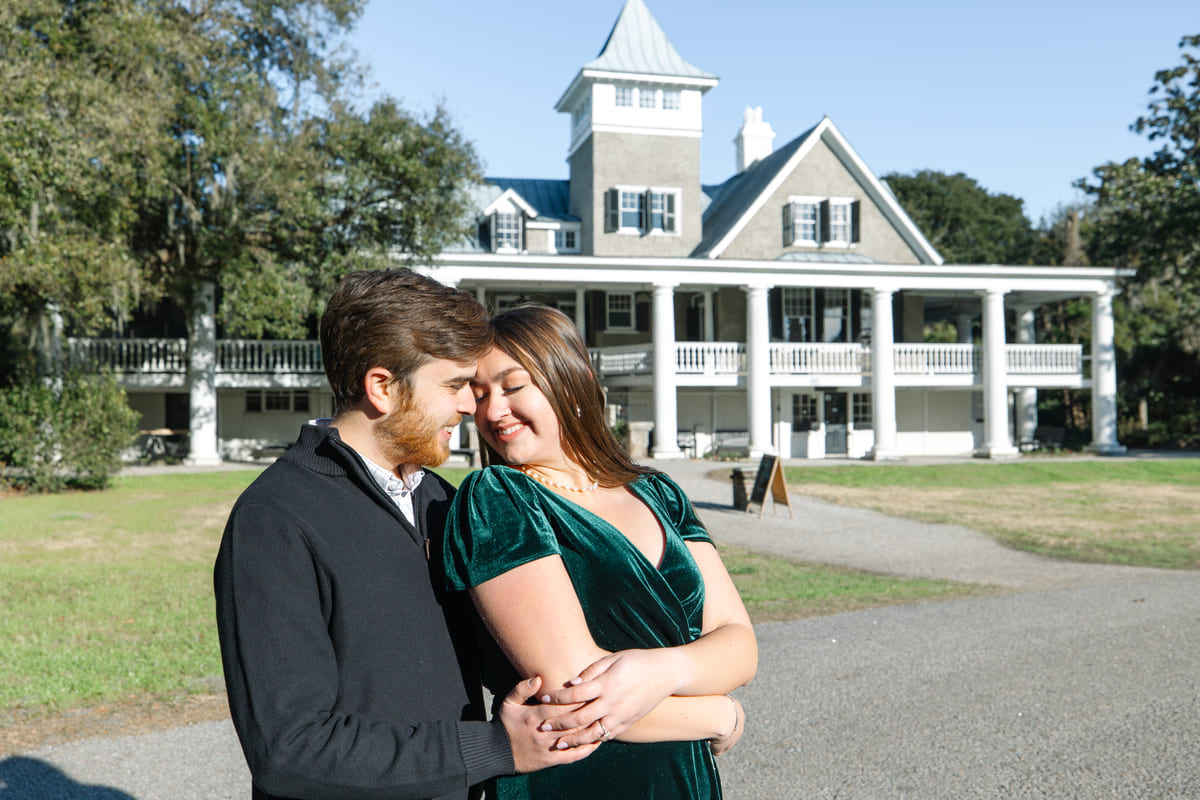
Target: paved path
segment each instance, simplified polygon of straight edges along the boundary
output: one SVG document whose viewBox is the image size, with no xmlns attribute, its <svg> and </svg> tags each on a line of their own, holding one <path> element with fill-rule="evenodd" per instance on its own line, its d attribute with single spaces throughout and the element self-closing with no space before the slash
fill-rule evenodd
<svg viewBox="0 0 1200 800">
<path fill-rule="evenodd" d="M 795 519 L 767 510 L 762 518 L 731 510 L 728 478 L 702 463 L 661 464 L 685 486 L 717 540 L 767 552 L 888 572 L 1003 585 L 1019 590 L 996 596 L 886 608 L 757 627 L 761 654 L 758 678 L 740 693 L 750 717 L 746 737 L 721 763 L 727 800 L 771 798 L 946 798 L 1154 798 L 1200 798 L 1200 573 L 1068 564 L 1008 550 L 965 528 L 909 522 L 792 495 Z M 248 776 L 229 723 L 217 721 L 144 736 L 80 741 L 0 761 L 0 800 L 208 800 L 248 798 Z"/>
</svg>

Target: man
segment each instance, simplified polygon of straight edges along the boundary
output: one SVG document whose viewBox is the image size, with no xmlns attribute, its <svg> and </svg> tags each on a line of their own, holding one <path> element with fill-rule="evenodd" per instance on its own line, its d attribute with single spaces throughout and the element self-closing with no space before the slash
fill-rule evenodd
<svg viewBox="0 0 1200 800">
<path fill-rule="evenodd" d="M 238 500 L 228 521 L 214 571 L 218 628 L 231 714 L 253 777 L 253 798 L 467 798 L 469 787 L 492 777 L 576 761 L 593 752 L 595 744 L 558 750 L 555 732 L 537 730 L 554 707 L 523 704 L 541 688 L 537 677 L 515 686 L 494 722 L 485 722 L 463 609 L 435 588 L 428 569 L 429 539 L 440 537 L 453 488 L 423 466 L 441 464 L 448 456 L 451 431 L 476 406 L 468 384 L 476 361 L 492 344 L 485 311 L 470 295 L 406 270 L 350 274 L 336 289 L 319 324 L 324 366 L 334 396 L 335 414 L 329 425 L 304 425 L 295 446 L 262 473 Z"/>
</svg>

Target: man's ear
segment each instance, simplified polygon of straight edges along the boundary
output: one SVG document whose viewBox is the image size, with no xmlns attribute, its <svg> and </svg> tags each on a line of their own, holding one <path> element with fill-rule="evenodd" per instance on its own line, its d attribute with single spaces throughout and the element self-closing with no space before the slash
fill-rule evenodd
<svg viewBox="0 0 1200 800">
<path fill-rule="evenodd" d="M 364 377 L 364 399 L 368 405 L 381 415 L 385 415 L 391 412 L 395 395 L 395 388 L 393 384 L 393 374 L 388 370 L 382 367 L 373 367 L 368 369 Z"/>
</svg>

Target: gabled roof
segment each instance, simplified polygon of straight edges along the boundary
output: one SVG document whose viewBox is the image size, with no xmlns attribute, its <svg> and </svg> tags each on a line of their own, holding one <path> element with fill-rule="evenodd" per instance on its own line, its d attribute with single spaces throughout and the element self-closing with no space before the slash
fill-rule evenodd
<svg viewBox="0 0 1200 800">
<path fill-rule="evenodd" d="M 578 221 L 578 217 L 569 214 L 569 180 L 496 178 L 488 177 L 476 193 L 475 206 L 482 212 L 498 199 L 506 194 L 519 200 L 518 204 L 527 207 L 536 219 L 565 221 Z"/>
<path fill-rule="evenodd" d="M 584 70 L 631 73 L 645 75 L 710 79 L 717 77 L 699 69 L 683 59 L 669 40 L 642 0 L 627 0 L 597 58 L 584 65 Z"/>
<path fill-rule="evenodd" d="M 889 188 L 873 174 L 829 119 L 825 117 L 815 126 L 742 173 L 715 187 L 704 187 L 711 201 L 703 216 L 704 235 L 692 256 L 714 259 L 719 257 L 819 141 L 823 141 L 838 157 L 863 188 L 867 196 L 891 223 L 924 264 L 942 264 L 943 260 L 903 209 Z"/>
</svg>

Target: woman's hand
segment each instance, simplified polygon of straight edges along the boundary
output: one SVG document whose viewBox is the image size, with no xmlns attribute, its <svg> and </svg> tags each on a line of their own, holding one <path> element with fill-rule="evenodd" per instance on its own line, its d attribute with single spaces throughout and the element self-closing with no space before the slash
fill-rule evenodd
<svg viewBox="0 0 1200 800">
<path fill-rule="evenodd" d="M 730 696 L 729 698 L 732 702 L 734 714 L 734 723 L 732 729 L 726 734 L 710 740 L 710 748 L 714 756 L 719 756 L 731 749 L 741 737 L 745 728 L 745 714 L 744 709 L 738 700 Z"/>
<path fill-rule="evenodd" d="M 604 656 L 591 664 L 565 688 L 540 694 L 540 702 L 564 705 L 583 703 L 577 710 L 548 720 L 543 724 L 543 730 L 576 731 L 567 741 L 573 746 L 588 741 L 602 741 L 618 737 L 670 695 L 686 680 L 684 661 L 672 647 L 648 650 L 638 649 L 621 651 Z"/>
</svg>

